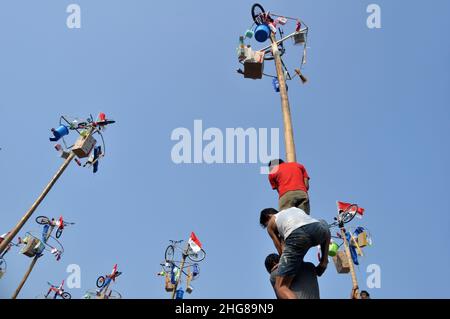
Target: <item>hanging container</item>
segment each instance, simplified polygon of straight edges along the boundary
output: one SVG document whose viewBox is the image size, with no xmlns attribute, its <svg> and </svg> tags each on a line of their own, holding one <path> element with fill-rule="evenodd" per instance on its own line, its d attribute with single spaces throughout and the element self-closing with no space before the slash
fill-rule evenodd
<svg viewBox="0 0 450 319">
<path fill-rule="evenodd" d="M 343 251 L 338 251 L 336 255 L 336 256 L 333 257 L 333 259 L 336 269 L 339 274 L 345 274 L 350 272 L 350 265 L 347 257 L 345 252 Z"/>
<path fill-rule="evenodd" d="M 178 289 L 176 292 L 176 299 L 183 299 L 184 293 L 183 289 Z"/>
<path fill-rule="evenodd" d="M 54 137 L 48 138 L 51 140 L 49 141 L 55 142 L 57 141 L 64 136 L 68 135 L 69 133 L 69 131 L 67 127 L 63 125 L 61 125 L 55 129 L 52 129 L 52 134 L 53 132 Z"/>
<path fill-rule="evenodd" d="M 172 284 L 171 279 L 169 275 L 166 275 L 165 278 L 165 289 L 168 293 L 169 292 L 173 291 L 174 287 L 174 284 Z"/>
<path fill-rule="evenodd" d="M 337 252 L 338 252 L 339 246 L 337 243 L 333 242 L 331 244 L 330 242 L 329 251 L 329 256 L 333 257 L 336 256 Z"/>
<path fill-rule="evenodd" d="M 245 34 L 245 37 L 251 39 L 254 35 L 254 34 L 253 30 L 247 30 Z"/>
<path fill-rule="evenodd" d="M 306 37 L 304 32 L 296 32 L 293 37 L 294 45 L 300 45 L 305 43 L 306 41 Z"/>
<path fill-rule="evenodd" d="M 194 264 L 192 268 L 193 268 L 192 271 L 192 275 L 193 277 L 197 277 L 199 274 L 199 268 L 198 264 Z"/>
<path fill-rule="evenodd" d="M 76 142 L 72 150 L 75 155 L 80 158 L 84 158 L 89 156 L 96 143 L 95 137 L 94 139 L 92 135 L 88 135 L 90 136 L 80 136 L 78 140 Z"/>
<path fill-rule="evenodd" d="M 270 38 L 271 31 L 268 25 L 264 24 L 261 24 L 256 27 L 254 35 L 257 41 L 262 43 L 268 40 L 269 36 Z"/>
</svg>

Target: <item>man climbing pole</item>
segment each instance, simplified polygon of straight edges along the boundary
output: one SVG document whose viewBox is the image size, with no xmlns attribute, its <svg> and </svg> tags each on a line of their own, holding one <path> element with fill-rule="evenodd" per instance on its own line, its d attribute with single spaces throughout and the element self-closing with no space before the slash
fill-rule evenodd
<svg viewBox="0 0 450 319">
<path fill-rule="evenodd" d="M 275 287 L 278 298 L 283 299 L 297 299 L 296 295 L 291 289 L 291 285 L 299 267 L 301 267 L 304 257 L 310 248 L 316 246 L 320 245 L 321 249 L 321 255 L 320 262 L 316 268 L 316 275 L 321 276 L 325 271 L 328 264 L 328 254 L 331 237 L 328 225 L 325 221 L 319 221 L 309 216 L 302 210 L 296 207 L 292 207 L 279 212 L 273 208 L 267 208 L 261 211 L 260 218 L 260 223 L 263 228 L 267 228 L 270 237 L 271 237 L 278 252 L 281 256 L 276 279 Z"/>
<path fill-rule="evenodd" d="M 308 262 L 304 262 L 298 269 L 296 274 L 292 282 L 291 286 L 291 290 L 293 290 L 297 297 L 297 299 L 320 299 L 320 294 L 318 282 L 315 267 L 312 263 Z M 270 275 L 270 281 L 272 286 L 276 292 L 275 288 L 276 278 L 278 274 L 278 269 L 280 258 L 279 254 L 271 254 L 266 257 L 265 261 L 265 265 L 266 269 Z"/>
<path fill-rule="evenodd" d="M 310 213 L 310 204 L 308 192 L 309 190 L 309 182 L 310 178 L 305 168 L 302 164 L 294 162 L 286 163 L 281 159 L 278 159 L 270 161 L 269 166 L 270 171 L 269 176 L 269 181 L 273 189 L 277 190 L 279 197 L 279 209 L 280 211 L 288 208 L 295 207 L 299 208 L 309 215 Z"/>
</svg>

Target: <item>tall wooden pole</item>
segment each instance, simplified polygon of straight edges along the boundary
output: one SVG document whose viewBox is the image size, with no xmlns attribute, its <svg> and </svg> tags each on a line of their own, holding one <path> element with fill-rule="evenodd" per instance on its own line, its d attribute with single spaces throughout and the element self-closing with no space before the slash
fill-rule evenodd
<svg viewBox="0 0 450 319">
<path fill-rule="evenodd" d="M 58 170 L 51 180 L 37 199 L 26 213 L 18 223 L 13 229 L 6 237 L 0 245 L 0 254 L 6 249 L 8 245 L 18 233 L 34 212 L 49 192 L 66 169 L 75 156 L 74 152 L 70 152 L 69 156 L 67 158 Z M 93 134 L 95 130 L 94 128 L 90 128 L 86 137 L 87 138 Z"/>
<path fill-rule="evenodd" d="M 352 292 L 352 298 L 356 299 L 359 293 L 359 289 L 355 271 L 353 262 L 348 244 L 349 244 L 346 237 L 345 230 L 343 227 L 340 227 L 341 235 L 342 239 L 343 237 L 345 251 L 348 261 L 350 268 L 351 275 L 353 287 Z"/>
<path fill-rule="evenodd" d="M 286 162 L 296 162 L 296 155 L 291 115 L 288 97 L 285 77 L 283 71 L 280 53 L 276 41 L 275 36 L 272 32 L 271 36 L 272 46 L 272 53 L 274 57 L 280 92 L 283 119 L 284 127 L 284 134 L 286 154 Z"/>
<path fill-rule="evenodd" d="M 183 254 L 182 259 L 180 266 L 180 275 L 178 277 L 172 293 L 172 299 L 175 299 L 177 289 L 181 279 L 182 273 L 183 275 L 183 270 L 184 266 L 187 256 L 187 251 L 186 249 L 186 253 Z"/>
<path fill-rule="evenodd" d="M 12 297 L 12 299 L 16 299 L 21 290 L 28 278 L 35 265 L 37 261 L 40 256 L 36 255 L 32 260 L 30 265 L 22 280 L 17 288 L 14 293 Z"/>
<path fill-rule="evenodd" d="M 0 245 L 0 254 L 7 248 L 7 246 L 13 239 L 32 215 L 37 208 L 44 199 L 54 185 L 65 170 L 73 159 L 74 159 L 75 155 L 72 151 L 68 157 L 61 166 L 51 180 L 37 199 L 26 213 L 18 223 L 13 229 L 6 237 Z"/>
</svg>

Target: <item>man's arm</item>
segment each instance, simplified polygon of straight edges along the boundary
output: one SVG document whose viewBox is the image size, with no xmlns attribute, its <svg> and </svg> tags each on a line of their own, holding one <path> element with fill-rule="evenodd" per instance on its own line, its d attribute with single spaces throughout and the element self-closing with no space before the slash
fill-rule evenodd
<svg viewBox="0 0 450 319">
<path fill-rule="evenodd" d="M 304 178 L 304 183 L 306 187 L 306 188 L 309 192 L 309 178 Z"/>
<path fill-rule="evenodd" d="M 277 190 L 278 190 L 278 185 L 276 175 L 275 173 L 270 173 L 268 176 L 270 184 L 271 184 L 272 189 Z"/>
<path fill-rule="evenodd" d="M 283 248 L 279 237 L 278 232 L 276 228 L 276 225 L 274 221 L 270 221 L 268 226 L 267 229 L 269 234 L 272 239 L 275 246 L 280 256 L 281 256 Z"/>
</svg>

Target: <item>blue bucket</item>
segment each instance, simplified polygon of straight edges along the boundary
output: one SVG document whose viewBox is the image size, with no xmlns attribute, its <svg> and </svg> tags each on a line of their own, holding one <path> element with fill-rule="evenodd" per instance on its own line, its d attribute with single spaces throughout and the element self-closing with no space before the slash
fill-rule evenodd
<svg viewBox="0 0 450 319">
<path fill-rule="evenodd" d="M 176 299 L 183 299 L 184 293 L 183 289 L 180 289 L 176 291 Z"/>
<path fill-rule="evenodd" d="M 193 266 L 193 269 L 192 273 L 193 277 L 195 277 L 199 275 L 199 269 L 198 264 L 194 264 Z"/>
<path fill-rule="evenodd" d="M 269 37 L 271 33 L 271 31 L 269 27 L 265 24 L 261 24 L 256 27 L 254 35 L 255 39 L 259 42 L 266 42 Z"/>
<path fill-rule="evenodd" d="M 52 129 L 52 134 L 53 132 L 54 137 L 51 137 L 50 140 L 51 141 L 55 142 L 59 140 L 60 138 L 69 134 L 69 131 L 67 127 L 63 125 L 60 125 L 58 128 L 54 129 Z"/>
</svg>

